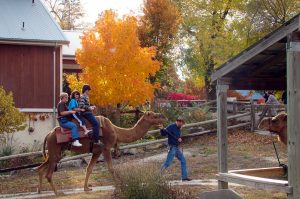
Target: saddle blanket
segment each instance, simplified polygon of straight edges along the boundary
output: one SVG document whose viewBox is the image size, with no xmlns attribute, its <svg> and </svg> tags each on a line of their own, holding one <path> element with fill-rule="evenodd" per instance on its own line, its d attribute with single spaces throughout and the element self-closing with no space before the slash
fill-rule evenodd
<svg viewBox="0 0 300 199">
<path fill-rule="evenodd" d="M 56 134 L 57 143 L 62 143 L 71 142 L 72 140 L 71 131 L 68 129 L 60 127 L 56 127 L 54 130 Z M 83 128 L 79 126 L 79 124 L 77 120 L 73 119 L 72 122 L 73 122 L 77 125 L 78 129 L 78 131 L 80 139 L 83 138 L 92 138 L 93 133 L 91 132 L 85 136 Z M 92 126 L 89 121 L 88 122 L 85 118 L 85 123 L 88 130 L 92 130 Z M 102 124 L 104 123 L 100 123 L 100 128 L 102 128 Z M 101 115 L 101 119 L 102 121 L 102 117 Z M 97 120 L 99 119 L 97 118 L 96 118 Z"/>
</svg>

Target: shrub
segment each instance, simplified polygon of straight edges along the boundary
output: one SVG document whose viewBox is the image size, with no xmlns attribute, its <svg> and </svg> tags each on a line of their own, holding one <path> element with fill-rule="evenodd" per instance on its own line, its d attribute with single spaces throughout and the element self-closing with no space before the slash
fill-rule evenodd
<svg viewBox="0 0 300 199">
<path fill-rule="evenodd" d="M 168 188 L 166 184 L 164 184 L 163 180 L 159 173 L 158 169 L 153 166 L 147 166 L 147 168 L 142 165 L 124 165 L 116 169 L 116 189 L 117 197 L 119 198 L 142 199 L 165 198 L 166 190 Z"/>
<path fill-rule="evenodd" d="M 6 144 L 0 149 L 0 157 L 12 155 L 14 151 L 14 147 L 12 145 Z M 0 161 L 0 168 L 4 168 L 5 167 L 9 164 L 8 161 Z"/>
<path fill-rule="evenodd" d="M 123 165 L 116 167 L 115 174 L 115 187 L 116 187 L 114 195 L 115 198 L 126 199 L 176 199 L 193 198 L 181 190 L 172 188 L 167 182 L 165 178 L 161 174 L 160 176 L 159 168 L 156 164 L 129 164 Z"/>
<path fill-rule="evenodd" d="M 171 100 L 195 100 L 199 99 L 199 97 L 185 94 L 183 93 L 176 93 L 172 92 L 174 93 L 169 93 L 166 98 L 166 99 Z"/>
<path fill-rule="evenodd" d="M 0 151 L 0 157 L 12 155 L 15 149 L 14 148 L 12 145 L 7 144 L 3 146 Z"/>
<path fill-rule="evenodd" d="M 24 130 L 26 126 L 26 124 L 24 124 L 25 120 L 25 115 L 18 110 L 15 106 L 13 99 L 13 95 L 11 92 L 7 92 L 2 88 L 4 87 L 0 86 L 0 134 L 8 133 L 12 133 L 20 130 Z"/>
<path fill-rule="evenodd" d="M 173 107 L 169 108 L 159 108 L 156 110 L 154 111 L 162 113 L 167 119 L 166 124 L 169 124 L 175 121 L 178 116 L 182 116 L 185 120 L 186 123 L 191 123 L 204 121 L 210 119 L 212 119 L 212 115 L 209 111 L 209 107 L 197 108 L 188 109 L 184 109 L 179 107 Z"/>
<path fill-rule="evenodd" d="M 203 107 L 205 108 L 199 108 L 186 111 L 183 112 L 183 116 L 185 120 L 186 123 L 192 123 L 199 122 L 207 120 L 212 119 L 212 116 L 210 112 L 208 107 Z"/>
<path fill-rule="evenodd" d="M 11 159 L 5 160 L 1 160 L 0 163 L 0 168 L 7 168 L 14 167 L 17 165 L 24 165 L 36 163 L 39 163 L 43 161 L 43 158 L 40 156 L 42 155 L 33 155 L 29 156 L 21 157 L 16 157 Z M 9 156 L 16 152 L 16 148 L 11 145 L 12 144 L 7 143 L 1 148 L 0 153 L 0 157 L 5 156 Z M 26 146 L 17 151 L 19 153 L 26 153 L 30 152 L 39 151 L 41 147 L 41 146 L 40 142 L 35 141 L 35 143 L 31 146 Z"/>
<path fill-rule="evenodd" d="M 125 128 L 129 128 L 133 127 L 136 122 L 137 122 L 134 114 L 121 114 L 120 122 L 121 121 L 120 127 Z"/>
</svg>

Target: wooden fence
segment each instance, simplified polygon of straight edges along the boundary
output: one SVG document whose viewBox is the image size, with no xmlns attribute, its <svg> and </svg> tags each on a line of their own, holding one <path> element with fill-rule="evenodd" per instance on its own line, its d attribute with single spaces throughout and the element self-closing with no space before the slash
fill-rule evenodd
<svg viewBox="0 0 300 199">
<path fill-rule="evenodd" d="M 228 130 L 229 129 L 244 127 L 249 126 L 252 131 L 256 130 L 258 123 L 256 118 L 257 112 L 262 111 L 262 113 L 258 121 L 260 121 L 267 113 L 267 109 L 274 108 L 278 110 L 285 110 L 286 106 L 281 104 L 277 105 L 254 104 L 253 101 L 249 102 L 228 102 L 228 104 L 233 104 L 232 115 L 227 117 L 227 120 L 231 120 L 234 125 L 228 126 Z M 128 149 L 133 148 L 142 147 L 159 143 L 166 142 L 167 138 L 162 139 L 140 143 L 124 145 L 119 147 L 120 150 Z M 10 156 L 0 157 L 0 161 L 23 157 L 31 156 L 36 155 L 42 155 L 42 151 L 35 152 L 25 153 L 12 155 Z M 187 124 L 184 125 L 183 128 L 187 128 L 204 125 L 216 123 L 218 119 L 212 119 L 210 120 Z M 181 136 L 185 138 L 198 136 L 209 133 L 216 132 L 216 129 L 212 129 Z M 64 162 L 81 158 L 91 156 L 91 154 L 82 154 L 74 156 L 63 158 L 60 162 Z M 37 166 L 39 164 L 35 164 L 31 165 L 24 165 L 16 168 L 0 169 L 0 173 L 2 172 L 6 172 L 11 170 L 15 170 L 33 167 Z M 238 118 L 246 117 L 250 115 L 250 121 L 236 124 Z M 149 135 L 159 133 L 159 129 L 155 130 L 151 130 L 146 133 Z M 201 105 L 203 106 L 213 105 L 216 102 L 214 101 L 203 104 Z M 238 113 L 242 111 L 238 109 L 247 110 L 247 112 L 243 113 Z"/>
<path fill-rule="evenodd" d="M 265 117 L 270 116 L 271 109 L 275 109 L 277 112 L 284 111 L 286 112 L 286 105 L 282 104 L 273 105 L 269 104 L 255 104 L 253 103 L 255 102 L 251 101 L 249 106 L 245 106 L 250 110 L 251 116 L 251 130 L 252 132 L 256 130 L 259 124 L 262 120 Z M 257 117 L 257 113 L 258 113 L 261 112 L 258 119 L 255 117 Z"/>
<path fill-rule="evenodd" d="M 167 141 L 167 137 L 163 139 L 155 140 L 142 143 L 132 144 L 120 146 L 119 149 L 121 150 L 133 148 L 142 147 L 149 145 L 152 145 L 157 143 L 161 143 Z M 38 152 L 25 153 L 12 155 L 10 156 L 0 157 L 0 161 L 8 160 L 16 158 L 25 157 L 35 155 L 42 155 L 42 151 L 36 151 Z M 191 127 L 198 126 L 215 123 L 217 122 L 217 119 L 212 119 L 214 120 L 209 120 L 195 123 L 187 124 L 184 125 L 183 128 L 187 128 Z M 13 168 L 0 169 L 0 173 L 5 172 L 27 168 L 34 167 L 38 166 L 38 164 L 33 164 L 32 166 L 29 165 L 25 165 Z M 190 134 L 181 136 L 184 138 L 193 137 L 198 136 L 216 131 L 216 129 L 210 129 L 212 130 L 207 130 Z M 59 163 L 64 162 L 81 158 L 86 157 L 92 155 L 89 153 L 87 154 L 83 154 L 70 157 L 63 158 Z M 228 120 L 232 120 L 238 118 L 248 116 L 250 116 L 250 112 L 247 113 L 239 114 L 227 117 Z M 238 128 L 241 127 L 250 126 L 251 122 L 246 122 L 231 126 L 228 127 L 228 129 Z M 157 133 L 161 130 L 157 129 L 159 130 L 152 130 L 147 132 L 147 134 L 152 134 Z"/>
</svg>

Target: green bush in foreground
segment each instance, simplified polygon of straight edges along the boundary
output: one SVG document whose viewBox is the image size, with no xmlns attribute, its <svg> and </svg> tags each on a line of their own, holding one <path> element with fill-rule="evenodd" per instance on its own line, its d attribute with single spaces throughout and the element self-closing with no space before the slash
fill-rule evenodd
<svg viewBox="0 0 300 199">
<path fill-rule="evenodd" d="M 175 189 L 169 185 L 164 177 L 160 175 L 159 169 L 159 165 L 149 164 L 128 164 L 124 165 L 124 164 L 117 167 L 115 171 L 115 184 L 116 190 L 115 188 L 114 198 L 125 199 L 178 199 L 193 198 L 182 191 L 180 191 Z"/>
</svg>

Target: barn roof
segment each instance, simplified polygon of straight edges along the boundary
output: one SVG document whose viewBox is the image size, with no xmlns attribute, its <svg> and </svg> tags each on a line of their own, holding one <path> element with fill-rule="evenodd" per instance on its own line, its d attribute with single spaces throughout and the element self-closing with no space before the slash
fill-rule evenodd
<svg viewBox="0 0 300 199">
<path fill-rule="evenodd" d="M 271 89 L 278 90 L 282 90 L 286 89 L 286 53 L 287 46 L 286 44 L 291 33 L 300 33 L 300 13 L 294 17 L 283 25 L 237 55 L 222 65 L 220 67 L 216 72 L 212 74 L 212 81 L 215 85 L 218 79 L 223 79 L 229 83 L 230 89 L 243 89 L 266 90 Z"/>
<path fill-rule="evenodd" d="M 66 37 L 70 42 L 68 46 L 64 46 L 63 49 L 63 56 L 75 57 L 76 48 L 77 49 L 82 47 L 81 42 L 80 36 L 83 36 L 83 32 L 81 31 L 67 30 L 63 30 L 64 33 Z"/>
<path fill-rule="evenodd" d="M 51 16 L 47 9 L 40 0 L 0 0 L 0 43 L 17 43 L 22 42 L 54 44 L 67 44 L 69 43 L 60 28 Z"/>
</svg>

